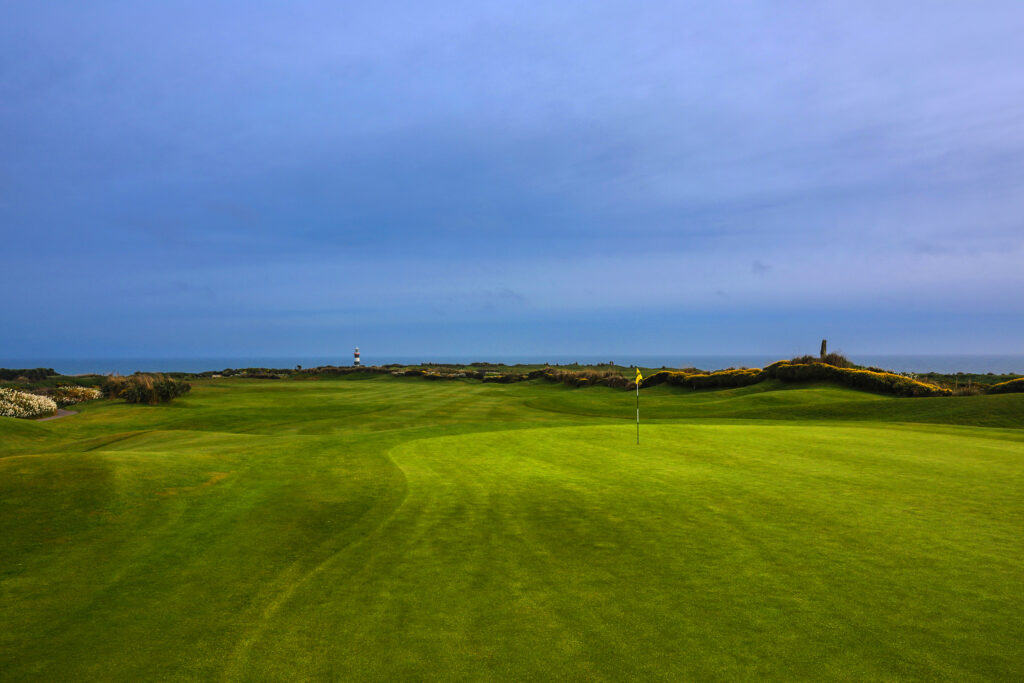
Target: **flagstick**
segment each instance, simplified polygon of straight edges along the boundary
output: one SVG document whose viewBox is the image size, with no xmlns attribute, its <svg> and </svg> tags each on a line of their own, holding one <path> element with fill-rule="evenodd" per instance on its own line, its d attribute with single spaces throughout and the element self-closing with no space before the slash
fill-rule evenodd
<svg viewBox="0 0 1024 683">
<path fill-rule="evenodd" d="M 640 442 L 640 433 L 639 410 L 639 380 L 636 383 L 636 410 L 637 432 L 637 440 L 636 442 L 638 446 Z"/>
</svg>

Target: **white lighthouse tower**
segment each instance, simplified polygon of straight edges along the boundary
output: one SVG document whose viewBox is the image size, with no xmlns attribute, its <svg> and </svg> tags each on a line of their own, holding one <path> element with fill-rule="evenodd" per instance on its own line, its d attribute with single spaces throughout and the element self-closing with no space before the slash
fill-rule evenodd
<svg viewBox="0 0 1024 683">
<path fill-rule="evenodd" d="M 360 351 L 357 346 L 354 351 L 354 366 L 358 367 L 361 366 L 360 355 Z"/>
</svg>

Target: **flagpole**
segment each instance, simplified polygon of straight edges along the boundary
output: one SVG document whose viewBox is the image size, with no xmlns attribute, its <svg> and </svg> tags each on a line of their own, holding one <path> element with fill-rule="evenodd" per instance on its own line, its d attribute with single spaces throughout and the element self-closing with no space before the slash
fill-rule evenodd
<svg viewBox="0 0 1024 683">
<path fill-rule="evenodd" d="M 639 389 L 640 383 L 638 379 L 636 382 L 636 411 L 637 433 L 637 440 L 636 442 L 638 446 L 640 442 L 640 433 L 639 410 Z"/>
</svg>

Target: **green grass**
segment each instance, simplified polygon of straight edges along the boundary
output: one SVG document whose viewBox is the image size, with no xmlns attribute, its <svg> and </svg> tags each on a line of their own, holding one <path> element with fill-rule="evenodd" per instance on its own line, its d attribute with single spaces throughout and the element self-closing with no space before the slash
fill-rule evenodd
<svg viewBox="0 0 1024 683">
<path fill-rule="evenodd" d="M 1024 665 L 1024 395 L 896 399 L 827 386 L 763 385 L 705 393 L 658 387 L 642 391 L 642 445 L 634 445 L 633 393 L 530 382 L 508 385 L 379 378 L 360 380 L 283 381 L 209 380 L 170 405 L 83 404 L 79 415 L 43 424 L 0 418 L 0 680 L 538 680 L 796 680 L 1021 680 Z"/>
</svg>

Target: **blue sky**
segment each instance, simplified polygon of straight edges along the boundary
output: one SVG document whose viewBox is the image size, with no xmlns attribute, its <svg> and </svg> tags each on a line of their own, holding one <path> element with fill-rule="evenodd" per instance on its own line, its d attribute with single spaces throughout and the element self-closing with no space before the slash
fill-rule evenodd
<svg viewBox="0 0 1024 683">
<path fill-rule="evenodd" d="M 0 284 L 5 292 L 0 357 L 346 355 L 356 344 L 377 354 L 642 354 L 814 352 L 822 336 L 849 353 L 1010 353 L 1024 350 L 1024 53 L 1024 4 L 1017 2 L 681 3 L 97 2 L 0 3 Z"/>
</svg>

